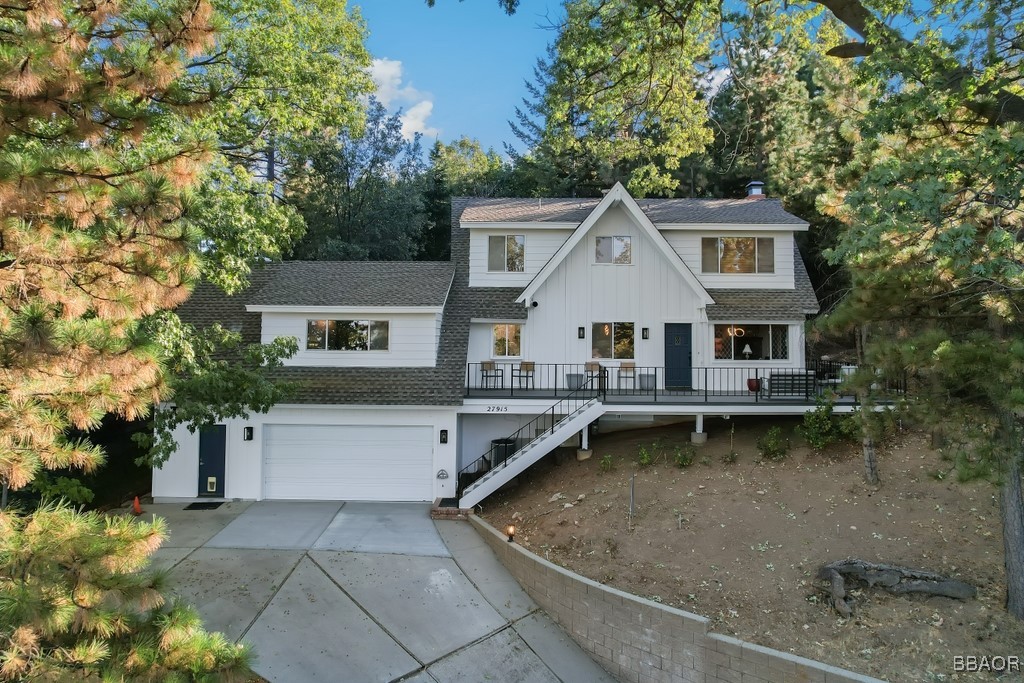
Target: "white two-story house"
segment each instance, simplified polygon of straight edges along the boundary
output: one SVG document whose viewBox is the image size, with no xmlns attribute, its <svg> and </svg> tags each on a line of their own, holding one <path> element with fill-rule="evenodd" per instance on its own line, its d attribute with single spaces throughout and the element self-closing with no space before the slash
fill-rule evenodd
<svg viewBox="0 0 1024 683">
<path fill-rule="evenodd" d="M 604 420 L 643 420 L 660 414 L 695 418 L 695 439 L 702 437 L 703 415 L 802 413 L 839 371 L 805 361 L 804 322 L 819 308 L 793 236 L 809 227 L 751 184 L 749 197 L 735 200 L 635 199 L 619 184 L 600 199 L 464 199 L 453 202 L 452 263 L 287 262 L 261 269 L 246 292 L 230 298 L 204 286 L 180 310 L 183 319 L 201 324 L 218 320 L 253 340 L 295 336 L 301 349 L 279 374 L 297 387 L 292 403 L 193 434 L 180 430 L 176 455 L 154 474 L 154 496 L 160 499 L 224 498 L 425 501 L 447 498 L 471 507 L 555 447 L 573 438 L 586 447 L 588 434 Z"/>
</svg>

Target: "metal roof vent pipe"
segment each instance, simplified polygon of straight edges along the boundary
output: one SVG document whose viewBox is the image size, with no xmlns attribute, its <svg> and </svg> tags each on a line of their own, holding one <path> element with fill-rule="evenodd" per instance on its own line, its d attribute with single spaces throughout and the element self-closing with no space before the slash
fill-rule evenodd
<svg viewBox="0 0 1024 683">
<path fill-rule="evenodd" d="M 767 198 L 764 192 L 764 187 L 765 183 L 757 180 L 752 180 L 746 185 L 747 195 L 747 199 L 756 200 Z"/>
</svg>

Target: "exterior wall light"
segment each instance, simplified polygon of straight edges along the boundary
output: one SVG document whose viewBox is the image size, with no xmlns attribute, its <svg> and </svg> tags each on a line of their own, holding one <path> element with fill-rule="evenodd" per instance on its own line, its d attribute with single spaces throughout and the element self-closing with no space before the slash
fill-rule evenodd
<svg viewBox="0 0 1024 683">
<path fill-rule="evenodd" d="M 650 338 L 650 333 L 649 328 L 643 326 L 642 331 L 642 339 L 646 340 Z"/>
<path fill-rule="evenodd" d="M 442 429 L 439 433 L 439 442 L 442 444 L 448 444 L 448 429 Z"/>
<path fill-rule="evenodd" d="M 253 427 L 249 426 L 245 426 L 243 430 L 243 441 L 253 441 Z"/>
<path fill-rule="evenodd" d="M 578 338 L 580 339 L 584 339 L 585 337 L 585 327 L 581 326 L 579 327 L 578 328 Z"/>
</svg>

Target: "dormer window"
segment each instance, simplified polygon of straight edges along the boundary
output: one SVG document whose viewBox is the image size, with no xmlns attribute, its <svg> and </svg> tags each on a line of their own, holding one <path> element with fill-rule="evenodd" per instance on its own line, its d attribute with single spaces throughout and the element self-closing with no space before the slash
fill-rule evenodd
<svg viewBox="0 0 1024 683">
<path fill-rule="evenodd" d="M 702 273 L 739 274 L 762 273 L 774 273 L 774 238 L 736 237 L 702 237 Z"/>
<path fill-rule="evenodd" d="M 595 246 L 595 263 L 602 264 L 625 264 L 627 265 L 631 263 L 631 238 L 628 236 L 597 236 Z"/>
<path fill-rule="evenodd" d="M 525 235 L 493 235 L 488 237 L 488 272 L 523 272 L 525 263 Z"/>
</svg>

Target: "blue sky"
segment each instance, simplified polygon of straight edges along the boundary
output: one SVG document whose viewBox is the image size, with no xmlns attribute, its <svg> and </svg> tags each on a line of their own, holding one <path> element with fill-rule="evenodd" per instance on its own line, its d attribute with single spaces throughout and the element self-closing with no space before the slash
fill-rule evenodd
<svg viewBox="0 0 1024 683">
<path fill-rule="evenodd" d="M 437 0 L 434 8 L 428 8 L 424 0 L 354 0 L 353 4 L 359 6 L 368 29 L 367 47 L 375 60 L 374 71 L 379 97 L 391 111 L 403 110 L 405 133 L 421 132 L 427 150 L 436 138 L 448 142 L 463 135 L 479 139 L 484 146 L 503 151 L 502 143 L 515 141 L 506 121 L 514 118 L 514 110 L 526 93 L 523 80 L 531 79 L 533 66 L 555 36 L 554 31 L 543 28 L 557 19 L 561 5 L 560 0 L 522 0 L 516 14 L 510 17 L 501 10 L 496 0 Z"/>
</svg>

